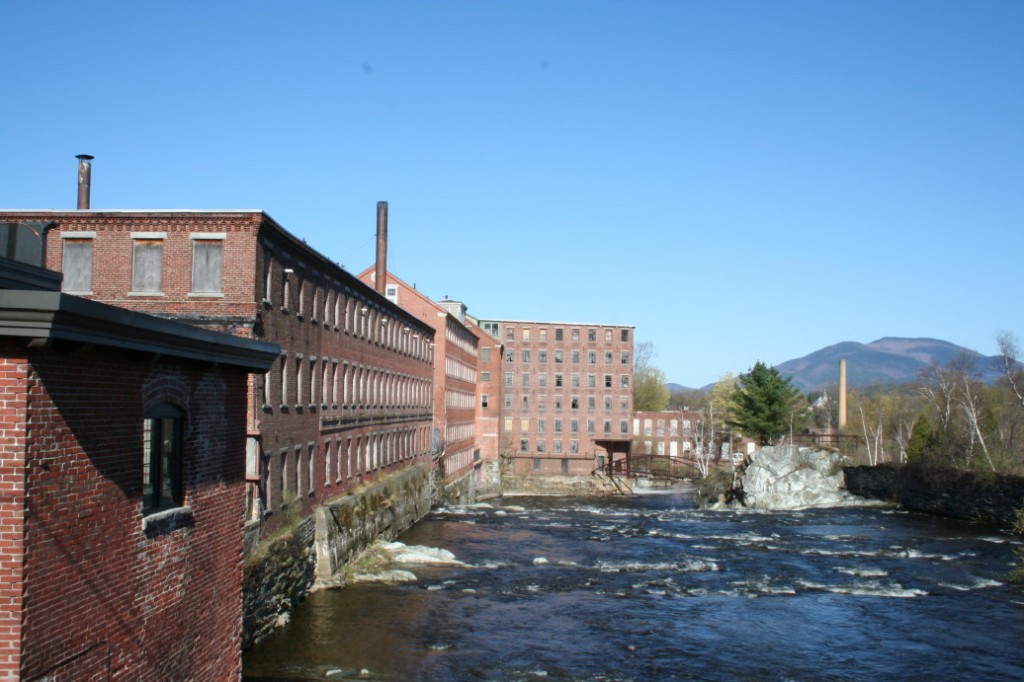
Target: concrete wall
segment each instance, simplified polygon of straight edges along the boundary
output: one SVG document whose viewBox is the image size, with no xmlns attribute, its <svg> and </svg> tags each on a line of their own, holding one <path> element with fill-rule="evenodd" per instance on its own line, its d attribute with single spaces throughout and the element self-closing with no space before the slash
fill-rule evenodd
<svg viewBox="0 0 1024 682">
<path fill-rule="evenodd" d="M 1024 478 L 960 471 L 907 466 L 903 467 L 882 465 L 874 467 L 865 466 L 849 467 L 844 470 L 847 490 L 858 496 L 895 502 L 907 509 L 975 521 L 981 521 L 1008 526 L 1015 519 L 1015 510 L 1024 506 Z"/>
</svg>

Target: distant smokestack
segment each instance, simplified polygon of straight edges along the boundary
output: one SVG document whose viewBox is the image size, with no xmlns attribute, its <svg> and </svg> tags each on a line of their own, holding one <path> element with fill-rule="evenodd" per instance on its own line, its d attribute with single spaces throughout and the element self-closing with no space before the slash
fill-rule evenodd
<svg viewBox="0 0 1024 682">
<path fill-rule="evenodd" d="M 838 428 L 841 430 L 846 427 L 847 421 L 847 363 L 845 359 L 841 359 L 839 363 L 839 400 L 838 423 Z"/>
<path fill-rule="evenodd" d="M 375 276 L 375 285 L 377 292 L 383 295 L 386 291 L 387 265 L 387 235 L 388 205 L 386 201 L 379 201 L 377 204 L 377 242 Z"/>
<path fill-rule="evenodd" d="M 80 210 L 88 210 L 90 206 L 91 180 L 91 161 L 95 157 L 85 154 L 80 154 L 75 158 L 79 159 L 78 176 L 78 193 L 77 208 Z"/>
</svg>

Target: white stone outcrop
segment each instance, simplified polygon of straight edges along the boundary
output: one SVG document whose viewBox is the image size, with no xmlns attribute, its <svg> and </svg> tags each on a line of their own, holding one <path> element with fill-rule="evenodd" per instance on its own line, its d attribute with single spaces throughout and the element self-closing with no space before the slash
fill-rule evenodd
<svg viewBox="0 0 1024 682">
<path fill-rule="evenodd" d="M 794 510 L 818 507 L 859 506 L 869 502 L 850 493 L 845 488 L 843 468 L 848 462 L 846 457 L 838 453 L 808 448 L 785 446 L 766 446 L 754 453 L 741 478 L 743 505 L 749 508 L 771 510 Z"/>
</svg>

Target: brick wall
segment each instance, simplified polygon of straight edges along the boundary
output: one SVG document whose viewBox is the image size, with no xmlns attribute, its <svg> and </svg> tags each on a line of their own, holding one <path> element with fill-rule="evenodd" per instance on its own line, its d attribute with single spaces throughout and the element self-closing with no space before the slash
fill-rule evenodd
<svg viewBox="0 0 1024 682">
<path fill-rule="evenodd" d="M 243 461 L 237 454 L 244 437 L 244 403 L 229 399 L 245 389 L 245 371 L 227 367 L 196 369 L 192 363 L 159 361 L 101 349 L 75 354 L 42 350 L 25 357 L 6 345 L 4 367 L 23 366 L 27 393 L 18 397 L 15 385 L 4 385 L 4 461 L 18 453 L 7 450 L 23 433 L 26 503 L 21 676 L 27 678 L 166 680 L 171 679 L 239 679 L 240 671 Z M 142 514 L 142 428 L 145 409 L 165 400 L 184 408 L 185 507 L 158 522 Z"/>
</svg>

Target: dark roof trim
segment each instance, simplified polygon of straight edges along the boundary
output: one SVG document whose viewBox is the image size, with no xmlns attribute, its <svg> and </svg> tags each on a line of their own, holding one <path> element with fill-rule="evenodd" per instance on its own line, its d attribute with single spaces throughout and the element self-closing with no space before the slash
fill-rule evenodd
<svg viewBox="0 0 1024 682">
<path fill-rule="evenodd" d="M 223 334 L 57 292 L 0 290 L 0 336 L 71 341 L 243 367 L 252 371 L 267 371 L 281 350 L 278 345 Z"/>
</svg>

